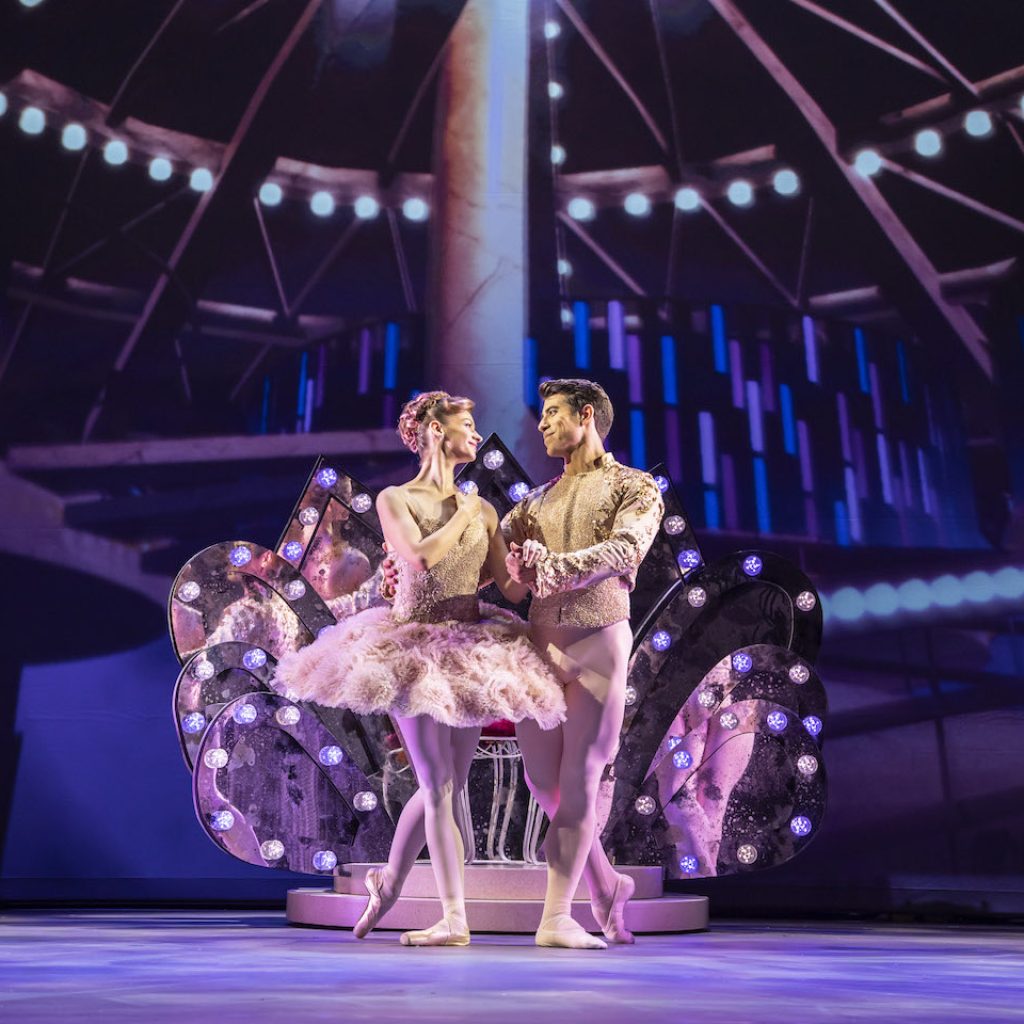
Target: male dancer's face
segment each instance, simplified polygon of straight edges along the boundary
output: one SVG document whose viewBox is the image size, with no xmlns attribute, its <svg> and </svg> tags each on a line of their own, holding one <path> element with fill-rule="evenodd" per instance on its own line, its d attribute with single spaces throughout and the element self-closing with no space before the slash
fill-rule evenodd
<svg viewBox="0 0 1024 1024">
<path fill-rule="evenodd" d="M 538 429 L 542 435 L 547 453 L 550 457 L 566 459 L 583 443 L 586 435 L 586 425 L 584 417 L 589 406 L 584 406 L 584 415 L 574 412 L 565 395 L 556 394 L 548 397 L 544 400 Z"/>
</svg>

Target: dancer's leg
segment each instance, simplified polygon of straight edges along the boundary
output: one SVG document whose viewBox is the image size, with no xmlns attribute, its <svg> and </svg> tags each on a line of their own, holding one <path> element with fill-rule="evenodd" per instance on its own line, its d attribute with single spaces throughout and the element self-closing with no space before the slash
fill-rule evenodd
<svg viewBox="0 0 1024 1024">
<path fill-rule="evenodd" d="M 563 748 L 562 727 L 542 731 L 533 720 L 525 720 L 517 724 L 516 730 L 527 784 L 535 799 L 550 820 L 556 813 L 559 801 L 559 778 Z M 583 872 L 593 904 L 606 907 L 613 899 L 620 877 L 611 864 L 601 843 L 599 835 L 595 835 L 586 859 Z"/>
<path fill-rule="evenodd" d="M 366 883 L 370 896 L 366 909 L 353 930 L 356 937 L 362 938 L 371 931 L 397 900 L 407 877 L 426 843 L 424 790 L 418 787 L 403 807 L 398 819 L 387 862 L 383 867 L 369 870 Z M 474 755 L 477 748 L 480 731 L 479 727 L 451 729 L 456 795 L 466 784 Z"/>
<path fill-rule="evenodd" d="M 464 850 L 461 836 L 456 826 L 453 810 L 455 783 L 454 751 L 452 729 L 427 716 L 418 716 L 411 718 L 400 718 L 397 722 L 422 792 L 426 840 L 435 879 L 443 910 L 443 920 L 432 928 L 422 932 L 406 933 L 403 937 L 404 944 L 443 944 L 442 940 L 454 937 L 468 942 L 468 930 L 465 914 L 463 869 Z"/>
<path fill-rule="evenodd" d="M 586 865 L 595 839 L 597 793 L 604 767 L 616 749 L 623 719 L 625 682 L 631 636 L 628 623 L 624 622 L 593 631 L 561 629 L 553 640 L 564 663 L 572 663 L 577 677 L 566 685 L 567 719 L 562 728 L 563 747 L 558 780 L 558 806 L 550 823 L 545 844 L 548 866 L 548 885 L 543 917 L 537 938 L 538 944 L 601 948 L 605 945 L 571 921 L 570 902 Z"/>
</svg>

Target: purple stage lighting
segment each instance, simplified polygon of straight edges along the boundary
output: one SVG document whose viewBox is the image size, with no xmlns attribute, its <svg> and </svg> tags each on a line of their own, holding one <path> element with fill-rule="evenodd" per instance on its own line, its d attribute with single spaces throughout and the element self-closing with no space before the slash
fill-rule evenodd
<svg viewBox="0 0 1024 1024">
<path fill-rule="evenodd" d="M 806 816 L 798 815 L 793 818 L 790 823 L 790 828 L 794 835 L 800 837 L 808 835 L 812 829 L 812 822 Z"/>
<path fill-rule="evenodd" d="M 732 656 L 731 662 L 734 670 L 738 672 L 745 673 L 750 671 L 753 666 L 753 660 L 751 656 L 744 652 L 738 652 Z"/>
<path fill-rule="evenodd" d="M 252 558 L 252 552 L 247 546 L 239 545 L 232 549 L 229 558 L 232 565 L 239 568 L 248 564 Z"/>
<path fill-rule="evenodd" d="M 677 562 L 680 567 L 685 570 L 691 570 L 700 566 L 702 561 L 699 552 L 695 549 L 685 549 L 678 554 L 677 558 Z"/>
<path fill-rule="evenodd" d="M 322 488 L 327 489 L 332 487 L 337 483 L 338 475 L 334 469 L 326 467 L 317 472 L 316 481 Z"/>
<path fill-rule="evenodd" d="M 751 577 L 756 577 L 762 572 L 763 566 L 762 560 L 757 555 L 750 555 L 744 559 L 742 568 L 745 574 Z"/>
<path fill-rule="evenodd" d="M 663 630 L 657 630 L 652 637 L 652 645 L 656 651 L 662 651 L 666 650 L 671 646 L 672 640 L 670 634 Z"/>
<path fill-rule="evenodd" d="M 267 662 L 267 655 L 265 651 L 260 648 L 252 648 L 243 655 L 243 665 L 248 669 L 255 670 L 264 666 Z"/>
<path fill-rule="evenodd" d="M 212 813 L 209 819 L 211 828 L 216 831 L 223 832 L 230 830 L 236 821 L 231 811 L 221 810 Z"/>
<path fill-rule="evenodd" d="M 788 718 L 784 712 L 780 711 L 773 711 L 766 716 L 766 723 L 771 731 L 777 733 L 784 731 L 788 724 Z"/>
<path fill-rule="evenodd" d="M 318 756 L 321 763 L 326 766 L 335 766 L 341 763 L 344 757 L 344 753 L 340 747 L 336 745 L 329 745 L 320 749 Z"/>
<path fill-rule="evenodd" d="M 823 726 L 822 720 L 816 716 L 812 715 L 808 715 L 803 720 L 803 724 L 807 732 L 811 735 L 816 737 L 821 733 Z"/>
<path fill-rule="evenodd" d="M 201 713 L 197 712 L 193 712 L 186 715 L 182 720 L 182 728 L 184 732 L 193 735 L 201 732 L 205 729 L 206 723 L 205 716 Z"/>
</svg>

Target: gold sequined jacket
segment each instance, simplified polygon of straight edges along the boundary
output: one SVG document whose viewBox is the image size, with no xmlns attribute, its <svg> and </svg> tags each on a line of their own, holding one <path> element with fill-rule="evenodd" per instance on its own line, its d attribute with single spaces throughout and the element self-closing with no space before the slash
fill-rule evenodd
<svg viewBox="0 0 1024 1024">
<path fill-rule="evenodd" d="M 549 551 L 538 563 L 529 620 L 536 624 L 599 628 L 629 618 L 629 593 L 635 585 L 637 569 L 651 546 L 665 510 L 658 486 L 649 474 L 620 464 L 607 452 L 590 471 L 561 476 L 532 490 L 506 516 L 501 525 L 507 541 L 522 544 L 527 538 L 541 542 Z"/>
</svg>

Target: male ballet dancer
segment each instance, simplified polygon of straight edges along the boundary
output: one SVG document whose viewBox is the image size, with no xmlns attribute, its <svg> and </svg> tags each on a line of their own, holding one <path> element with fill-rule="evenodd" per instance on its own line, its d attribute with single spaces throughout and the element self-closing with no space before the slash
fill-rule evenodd
<svg viewBox="0 0 1024 1024">
<path fill-rule="evenodd" d="M 511 550 L 507 564 L 513 578 L 529 584 L 535 595 L 530 610 L 531 638 L 557 665 L 566 681 L 567 722 L 561 727 L 545 732 L 530 720 L 516 726 L 530 791 L 550 819 L 545 846 L 549 880 L 542 921 L 536 937 L 538 945 L 604 949 L 606 944 L 571 920 L 571 900 L 582 876 L 587 879 L 595 919 L 611 942 L 632 943 L 633 937 L 624 924 L 624 908 L 635 888 L 631 879 L 614 871 L 596 835 L 596 800 L 603 769 L 615 753 L 624 714 L 626 675 L 633 637 L 629 625 L 629 597 L 638 569 L 660 525 L 664 504 L 651 475 L 619 464 L 603 447 L 614 417 L 611 402 L 601 386 L 591 381 L 570 379 L 546 381 L 539 390 L 544 403 L 539 428 L 549 456 L 563 458 L 564 474 L 531 491 L 501 522 Z M 410 831 L 392 844 L 384 886 L 372 898 L 354 933 L 362 938 L 393 905 L 424 843 L 422 817 L 402 815 Z M 389 559 L 384 562 L 385 590 L 394 588 L 398 567 Z M 460 778 L 468 774 L 468 760 Z"/>
<path fill-rule="evenodd" d="M 511 546 L 507 562 L 511 577 L 529 585 L 534 593 L 529 615 L 532 641 L 555 662 L 566 681 L 567 721 L 561 726 L 545 732 L 529 719 L 516 726 L 529 788 L 550 819 L 544 847 L 548 866 L 548 881 L 542 921 L 536 936 L 537 945 L 579 948 L 607 948 L 604 942 L 588 933 L 571 918 L 571 901 L 582 875 L 587 879 L 595 917 L 609 941 L 631 943 L 634 938 L 624 925 L 623 910 L 635 887 L 631 879 L 614 871 L 596 835 L 596 804 L 602 772 L 615 753 L 624 716 L 626 676 L 632 643 L 629 598 L 639 567 L 659 528 L 664 509 L 659 489 L 650 474 L 619 464 L 603 445 L 612 424 L 613 408 L 603 387 L 586 379 L 549 380 L 539 387 L 543 403 L 539 426 L 548 455 L 564 460 L 563 474 L 532 491 L 509 512 L 501 525 Z"/>
</svg>

